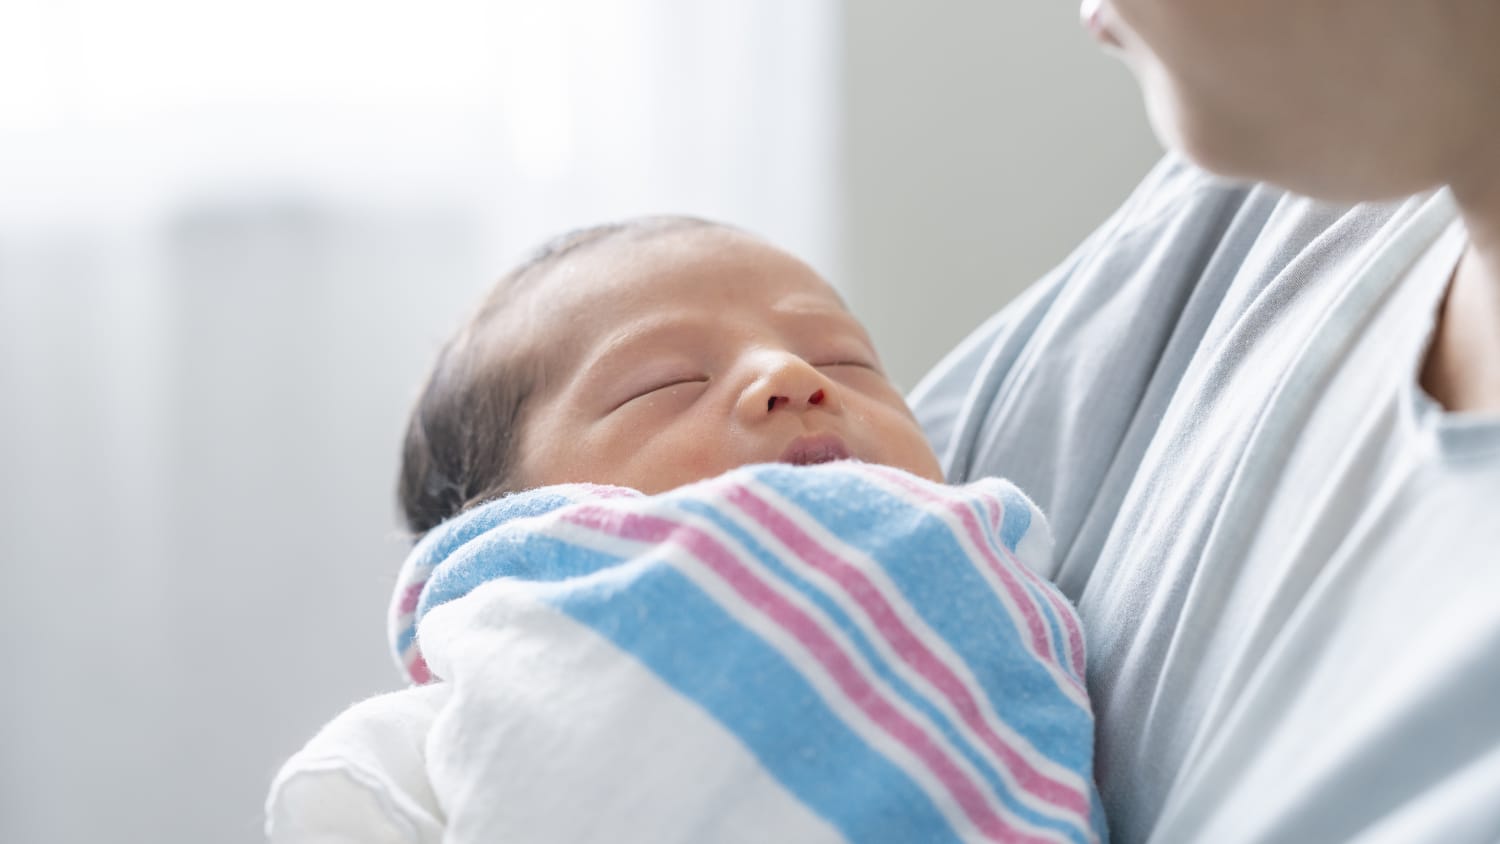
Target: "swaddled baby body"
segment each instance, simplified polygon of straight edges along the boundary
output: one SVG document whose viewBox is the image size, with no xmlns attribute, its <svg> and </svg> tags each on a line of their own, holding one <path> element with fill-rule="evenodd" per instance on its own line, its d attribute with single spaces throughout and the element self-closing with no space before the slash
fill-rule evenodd
<svg viewBox="0 0 1500 844">
<path fill-rule="evenodd" d="M 415 687 L 361 703 L 334 720 L 281 770 L 268 803 L 268 829 L 274 841 L 1099 841 L 1104 827 L 1092 781 L 1092 719 L 1082 685 L 1082 637 L 1069 604 L 1029 568 L 1051 551 L 1043 517 L 1003 480 L 945 488 L 936 459 L 861 328 L 831 287 L 797 259 L 729 227 L 683 218 L 647 218 L 568 235 L 507 276 L 442 353 L 411 418 L 400 493 L 409 526 L 423 537 L 405 564 L 392 605 L 393 644 Z"/>
</svg>

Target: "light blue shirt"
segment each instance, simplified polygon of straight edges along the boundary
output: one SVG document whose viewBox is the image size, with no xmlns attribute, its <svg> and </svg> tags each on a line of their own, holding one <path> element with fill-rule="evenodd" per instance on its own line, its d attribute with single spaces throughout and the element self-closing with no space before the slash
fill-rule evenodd
<svg viewBox="0 0 1500 844">
<path fill-rule="evenodd" d="M 1418 387 L 1418 373 L 1436 313 L 1467 238 L 1448 192 L 1349 208 L 1222 182 L 1169 157 L 1120 211 L 1056 270 L 962 343 L 912 394 L 912 402 L 954 482 L 1000 474 L 1023 488 L 1051 519 L 1058 547 L 1051 575 L 1079 607 L 1087 634 L 1089 687 L 1099 724 L 1097 771 L 1114 842 L 1492 842 L 1500 839 L 1500 417 L 1444 413 Z"/>
</svg>

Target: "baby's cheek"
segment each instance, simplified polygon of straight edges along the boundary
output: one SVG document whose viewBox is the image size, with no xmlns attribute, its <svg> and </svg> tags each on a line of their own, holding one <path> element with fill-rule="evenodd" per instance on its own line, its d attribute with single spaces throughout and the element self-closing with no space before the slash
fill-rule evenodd
<svg viewBox="0 0 1500 844">
<path fill-rule="evenodd" d="M 722 444 L 716 441 L 699 441 L 686 448 L 677 450 L 679 464 L 685 476 L 684 484 L 716 476 L 742 465 L 745 461 L 735 454 L 728 453 Z"/>
<path fill-rule="evenodd" d="M 734 467 L 735 463 L 727 462 L 723 453 L 711 444 L 700 441 L 674 440 L 668 437 L 660 437 L 639 445 L 628 461 L 631 468 L 629 481 L 624 484 L 649 494 L 655 494 L 718 475 Z"/>
<path fill-rule="evenodd" d="M 922 477 L 939 482 L 943 480 L 940 464 L 928 440 L 903 403 L 899 408 L 887 408 L 880 431 L 875 432 L 877 453 L 881 455 L 881 462 L 900 468 Z"/>
</svg>

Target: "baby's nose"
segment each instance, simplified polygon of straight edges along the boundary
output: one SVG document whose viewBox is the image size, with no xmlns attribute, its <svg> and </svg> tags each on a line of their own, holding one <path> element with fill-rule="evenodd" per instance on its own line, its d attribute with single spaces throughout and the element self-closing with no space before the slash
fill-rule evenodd
<svg viewBox="0 0 1500 844">
<path fill-rule="evenodd" d="M 786 407 L 792 404 L 792 399 L 788 396 L 773 395 L 768 398 L 767 405 L 767 412 L 772 411 L 779 407 Z M 826 400 L 826 391 L 820 387 L 813 392 L 807 399 L 806 404 L 810 406 L 820 405 Z"/>
<path fill-rule="evenodd" d="M 739 403 L 739 409 L 748 419 L 763 418 L 778 412 L 801 412 L 816 407 L 826 411 L 836 412 L 840 406 L 837 386 L 816 368 L 795 355 L 766 355 L 760 362 L 760 371 L 745 390 Z"/>
</svg>

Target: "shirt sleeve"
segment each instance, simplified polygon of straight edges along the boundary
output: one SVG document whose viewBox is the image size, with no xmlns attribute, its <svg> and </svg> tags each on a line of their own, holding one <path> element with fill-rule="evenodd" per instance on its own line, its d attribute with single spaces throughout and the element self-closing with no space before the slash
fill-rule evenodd
<svg viewBox="0 0 1500 844">
<path fill-rule="evenodd" d="M 444 819 L 427 778 L 425 755 L 426 735 L 449 691 L 444 684 L 438 684 L 386 694 L 361 702 L 338 716 L 285 764 L 272 785 L 266 808 L 266 836 L 272 844 L 440 844 L 443 835 Z"/>
</svg>

